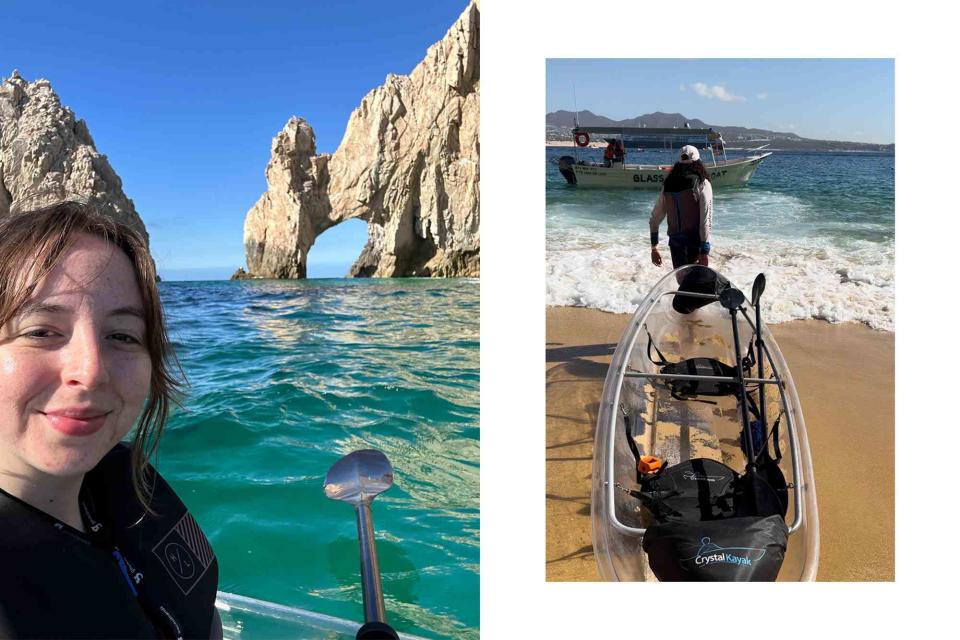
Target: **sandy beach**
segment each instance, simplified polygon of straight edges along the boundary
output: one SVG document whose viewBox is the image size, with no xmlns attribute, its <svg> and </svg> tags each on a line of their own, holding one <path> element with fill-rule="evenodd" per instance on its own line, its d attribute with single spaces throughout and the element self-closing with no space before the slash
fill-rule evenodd
<svg viewBox="0 0 960 640">
<path fill-rule="evenodd" d="M 820 522 L 821 551 L 818 581 L 892 581 L 894 577 L 894 334 L 852 323 L 836 324 L 808 319 L 769 326 L 787 361 L 799 393 L 812 452 Z M 590 497 L 594 433 L 601 390 L 609 361 L 630 316 L 580 308 L 548 307 L 546 311 L 546 580 L 553 581 L 591 581 L 600 579 L 592 552 L 590 522 Z"/>
</svg>

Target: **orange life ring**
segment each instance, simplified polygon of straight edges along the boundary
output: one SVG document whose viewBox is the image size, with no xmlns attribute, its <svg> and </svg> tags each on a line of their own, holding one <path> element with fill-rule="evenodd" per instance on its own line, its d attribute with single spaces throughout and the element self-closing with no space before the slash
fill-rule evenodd
<svg viewBox="0 0 960 640">
<path fill-rule="evenodd" d="M 590 139 L 587 133 L 582 132 L 575 135 L 575 144 L 580 147 L 585 147 L 589 145 Z"/>
</svg>

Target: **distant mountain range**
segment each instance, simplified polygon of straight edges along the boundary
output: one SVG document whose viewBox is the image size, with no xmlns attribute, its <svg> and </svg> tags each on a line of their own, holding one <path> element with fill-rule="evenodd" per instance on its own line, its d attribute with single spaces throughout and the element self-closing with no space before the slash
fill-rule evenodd
<svg viewBox="0 0 960 640">
<path fill-rule="evenodd" d="M 582 126 L 645 127 L 656 128 L 682 128 L 688 124 L 690 128 L 711 128 L 721 133 L 727 146 L 734 147 L 745 145 L 769 144 L 771 149 L 796 150 L 841 150 L 864 151 L 894 151 L 894 144 L 881 144 L 807 139 L 793 133 L 777 132 L 768 130 L 735 126 L 711 125 L 697 119 L 688 118 L 678 113 L 655 112 L 623 120 L 615 120 L 583 110 L 576 113 L 569 111 L 561 110 L 546 114 L 546 141 L 568 141 L 572 139 L 572 130 L 576 121 Z"/>
</svg>

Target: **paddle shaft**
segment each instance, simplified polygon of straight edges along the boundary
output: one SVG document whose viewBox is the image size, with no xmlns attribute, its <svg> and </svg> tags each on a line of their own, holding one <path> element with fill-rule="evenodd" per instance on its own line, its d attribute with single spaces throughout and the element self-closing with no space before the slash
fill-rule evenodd
<svg viewBox="0 0 960 640">
<path fill-rule="evenodd" d="M 741 418 L 747 457 L 746 474 L 752 480 L 747 484 L 755 510 L 759 513 L 759 505 L 751 476 L 756 475 L 756 458 L 753 445 L 753 439 L 746 402 L 746 390 L 743 382 L 744 378 L 742 360 L 740 356 L 740 344 L 737 320 L 737 308 L 729 309 L 731 318 L 735 351 L 734 355 L 737 367 L 737 377 L 740 382 L 738 386 L 740 399 Z"/>
<path fill-rule="evenodd" d="M 386 622 L 386 616 L 375 544 L 372 511 L 369 503 L 364 501 L 356 506 L 357 523 L 361 562 L 361 577 L 364 606 L 364 618 L 366 622 Z"/>
<path fill-rule="evenodd" d="M 763 358 L 764 344 L 762 336 L 761 319 L 761 313 L 758 299 L 755 304 L 756 318 L 757 355 L 758 375 L 760 379 L 764 378 Z M 758 390 L 759 396 L 759 406 L 762 438 L 765 446 L 767 441 L 767 430 L 764 387 L 761 385 Z"/>
<path fill-rule="evenodd" d="M 736 313 L 737 309 L 729 309 L 731 318 L 734 341 L 735 356 L 740 406 L 741 420 L 745 434 L 744 438 L 748 460 L 747 461 L 747 470 L 749 473 L 755 465 L 755 455 L 746 402 L 746 391 L 743 383 L 744 377 L 740 352 L 740 344 Z"/>
</svg>

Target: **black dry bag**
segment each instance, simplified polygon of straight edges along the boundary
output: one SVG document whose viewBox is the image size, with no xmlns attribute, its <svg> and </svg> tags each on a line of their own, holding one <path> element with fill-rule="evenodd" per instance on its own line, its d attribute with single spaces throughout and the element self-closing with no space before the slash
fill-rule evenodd
<svg viewBox="0 0 960 640">
<path fill-rule="evenodd" d="M 680 313 L 687 314 L 714 301 L 713 300 L 699 297 L 683 296 L 682 292 L 717 295 L 731 287 L 731 283 L 726 278 L 707 267 L 696 265 L 685 275 L 673 299 L 673 309 Z"/>
<path fill-rule="evenodd" d="M 643 549 L 647 553 L 650 567 L 659 581 L 775 581 L 784 558 L 787 540 L 787 527 L 781 515 L 764 517 L 740 517 L 691 523 L 671 522 L 653 525 L 647 529 L 642 542 Z"/>
</svg>

